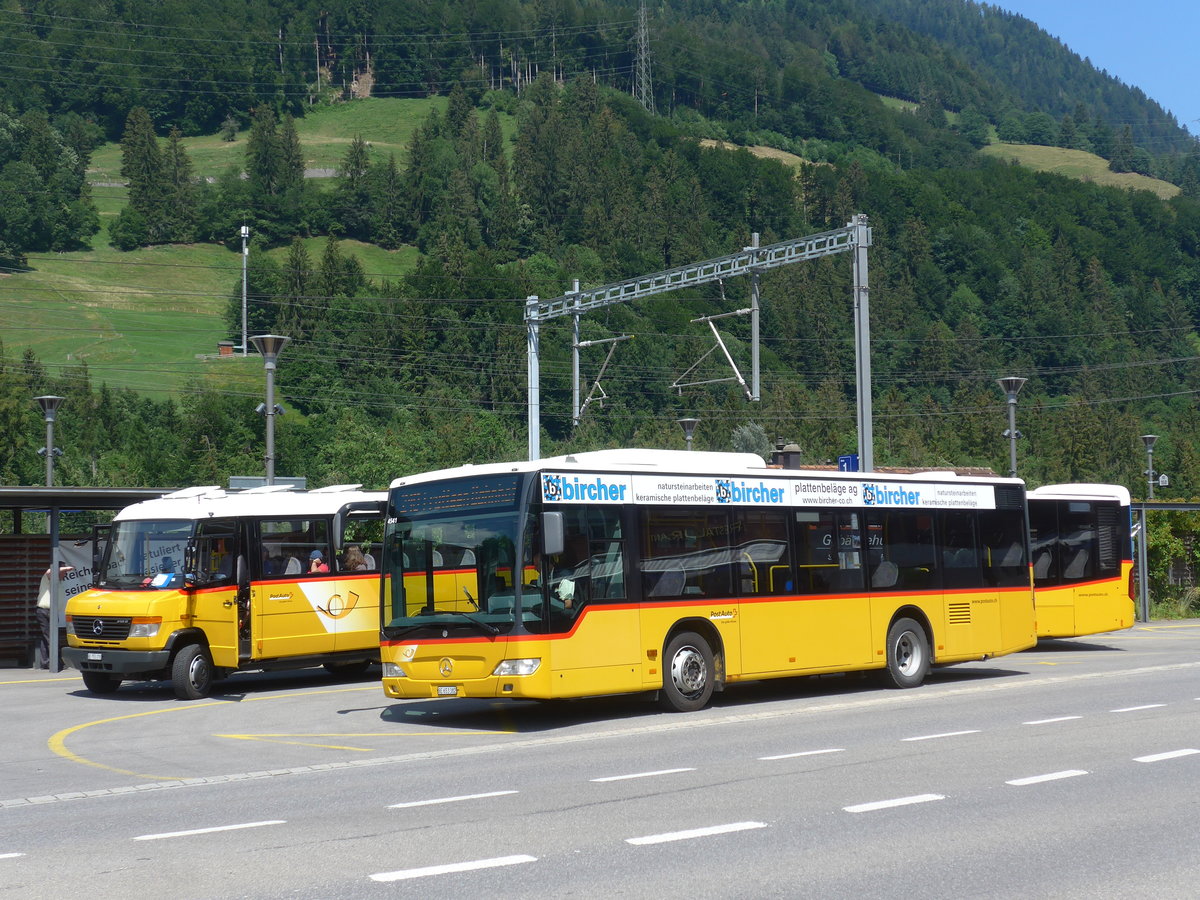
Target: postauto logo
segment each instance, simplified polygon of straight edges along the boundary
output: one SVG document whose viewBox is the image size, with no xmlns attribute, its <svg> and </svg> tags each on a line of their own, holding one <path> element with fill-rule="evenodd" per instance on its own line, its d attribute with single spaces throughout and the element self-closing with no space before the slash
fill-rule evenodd
<svg viewBox="0 0 1200 900">
<path fill-rule="evenodd" d="M 629 498 L 628 492 L 629 484 L 624 478 L 608 479 L 600 475 L 570 476 L 543 473 L 542 478 L 543 502 L 606 502 L 611 503 L 628 502 Z"/>
<path fill-rule="evenodd" d="M 721 503 L 760 505 L 781 505 L 785 502 L 786 490 L 783 486 L 773 486 L 761 481 L 757 483 L 737 482 L 731 479 L 716 479 L 716 502 Z"/>
</svg>

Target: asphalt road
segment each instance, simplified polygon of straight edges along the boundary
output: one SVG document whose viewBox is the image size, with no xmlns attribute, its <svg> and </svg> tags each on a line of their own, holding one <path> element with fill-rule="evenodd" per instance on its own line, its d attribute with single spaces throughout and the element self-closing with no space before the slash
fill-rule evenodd
<svg viewBox="0 0 1200 900">
<path fill-rule="evenodd" d="M 664 714 L 644 698 L 628 697 L 546 704 L 457 700 L 391 703 L 374 680 L 336 682 L 322 672 L 235 676 L 209 701 L 177 702 L 168 685 L 125 685 L 115 697 L 92 697 L 74 675 L 0 669 L 0 898 L 283 898 L 506 896 L 739 897 L 1195 897 L 1198 888 L 1195 833 L 1200 816 L 1200 620 L 1040 645 L 1027 653 L 934 671 L 922 688 L 897 692 L 860 677 L 811 678 L 738 686 L 699 714 Z"/>
</svg>

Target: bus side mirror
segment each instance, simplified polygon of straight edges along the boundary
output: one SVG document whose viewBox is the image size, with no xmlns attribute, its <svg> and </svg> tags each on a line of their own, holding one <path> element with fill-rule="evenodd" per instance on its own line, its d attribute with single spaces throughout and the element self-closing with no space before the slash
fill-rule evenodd
<svg viewBox="0 0 1200 900">
<path fill-rule="evenodd" d="M 563 513 L 558 511 L 551 511 L 542 513 L 542 556 L 550 556 L 563 553 L 565 547 L 565 526 Z"/>
</svg>

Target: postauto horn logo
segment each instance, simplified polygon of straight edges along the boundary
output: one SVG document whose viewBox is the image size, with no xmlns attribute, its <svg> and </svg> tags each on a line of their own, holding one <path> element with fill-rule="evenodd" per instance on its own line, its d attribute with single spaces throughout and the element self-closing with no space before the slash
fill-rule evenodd
<svg viewBox="0 0 1200 900">
<path fill-rule="evenodd" d="M 601 476 L 570 476 L 542 474 L 543 498 L 544 502 L 628 502 L 627 484 L 619 482 L 607 481 Z"/>
</svg>

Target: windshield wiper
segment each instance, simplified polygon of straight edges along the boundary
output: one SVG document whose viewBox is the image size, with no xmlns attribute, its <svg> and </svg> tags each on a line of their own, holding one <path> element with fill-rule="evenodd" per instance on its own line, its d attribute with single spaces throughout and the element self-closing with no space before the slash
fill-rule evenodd
<svg viewBox="0 0 1200 900">
<path fill-rule="evenodd" d="M 500 630 L 493 625 L 477 617 L 471 613 L 459 610 L 437 610 L 435 615 L 450 615 L 462 617 L 474 624 L 487 633 L 494 634 L 499 634 Z"/>
</svg>

